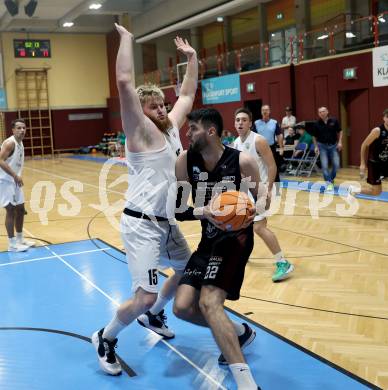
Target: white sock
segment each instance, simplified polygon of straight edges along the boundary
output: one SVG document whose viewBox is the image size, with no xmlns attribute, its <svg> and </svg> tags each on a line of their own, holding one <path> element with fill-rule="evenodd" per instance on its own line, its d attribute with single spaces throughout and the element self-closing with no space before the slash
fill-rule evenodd
<svg viewBox="0 0 388 390">
<path fill-rule="evenodd" d="M 274 255 L 274 258 L 277 263 L 278 262 L 287 262 L 287 260 L 286 260 L 284 255 L 282 251 L 279 252 Z"/>
<path fill-rule="evenodd" d="M 11 245 L 12 245 L 16 243 L 16 237 L 10 237 L 12 238 L 8 238 L 10 246 Z"/>
<path fill-rule="evenodd" d="M 238 363 L 229 365 L 231 371 L 237 385 L 238 390 L 257 390 L 257 385 L 251 373 L 250 369 L 248 365 L 244 363 Z"/>
<path fill-rule="evenodd" d="M 23 232 L 20 233 L 16 232 L 16 240 L 21 242 L 23 239 Z"/>
<path fill-rule="evenodd" d="M 115 339 L 117 337 L 118 333 L 128 326 L 128 325 L 122 322 L 118 319 L 117 312 L 109 324 L 104 328 L 103 337 L 111 341 Z"/>
<path fill-rule="evenodd" d="M 165 306 L 169 301 L 171 299 L 165 297 L 160 293 L 159 293 L 156 301 L 153 306 L 149 310 L 151 314 L 155 315 L 159 313 Z"/>
<path fill-rule="evenodd" d="M 245 332 L 245 328 L 242 323 L 236 322 L 232 320 L 231 321 L 234 327 L 235 331 L 237 335 L 238 336 L 242 336 Z"/>
</svg>

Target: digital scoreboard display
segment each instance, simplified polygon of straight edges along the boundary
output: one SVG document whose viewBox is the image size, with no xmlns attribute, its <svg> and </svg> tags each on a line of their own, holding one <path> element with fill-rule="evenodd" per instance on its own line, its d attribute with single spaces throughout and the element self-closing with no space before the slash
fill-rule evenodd
<svg viewBox="0 0 388 390">
<path fill-rule="evenodd" d="M 18 39 L 14 39 L 14 54 L 16 58 L 51 58 L 50 40 L 32 40 Z"/>
</svg>

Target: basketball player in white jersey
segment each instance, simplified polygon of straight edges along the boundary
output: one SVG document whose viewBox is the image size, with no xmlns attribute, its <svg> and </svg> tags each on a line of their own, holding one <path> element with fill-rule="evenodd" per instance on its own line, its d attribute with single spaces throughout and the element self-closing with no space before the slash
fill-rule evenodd
<svg viewBox="0 0 388 390">
<path fill-rule="evenodd" d="M 36 245 L 33 241 L 26 240 L 23 236 L 23 227 L 25 211 L 24 204 L 24 196 L 22 188 L 23 181 L 21 176 L 24 162 L 24 147 L 22 141 L 26 132 L 26 126 L 24 120 L 20 119 L 16 119 L 11 123 L 13 135 L 5 140 L 1 146 L 0 153 L 0 207 L 6 208 L 6 217 L 5 224 L 9 241 L 8 250 L 14 252 L 26 251 L 31 246 Z"/>
<path fill-rule="evenodd" d="M 155 86 L 140 86 L 135 90 L 132 77 L 133 35 L 123 27 L 115 24 L 121 40 L 116 63 L 116 75 L 121 107 L 121 116 L 126 139 L 126 153 L 129 169 L 129 186 L 126 196 L 126 205 L 121 221 L 121 233 L 131 276 L 133 297 L 120 305 L 114 317 L 108 325 L 93 334 L 92 341 L 97 351 L 101 369 L 112 375 L 121 374 L 121 367 L 115 355 L 115 349 L 118 333 L 137 318 L 140 324 L 149 328 L 166 338 L 171 338 L 175 336 L 165 325 L 164 306 L 175 294 L 178 284 L 191 253 L 183 236 L 176 225 L 169 223 L 175 216 L 176 190 L 175 161 L 182 149 L 179 137 L 179 129 L 184 123 L 193 105 L 197 86 L 198 64 L 196 52 L 188 43 L 179 37 L 175 39 L 176 48 L 187 57 L 188 64 L 185 77 L 180 90 L 180 95 L 171 112 L 167 114 L 162 91 Z M 170 267 L 176 272 L 164 282 L 159 294 L 158 270 L 161 266 Z"/>
<path fill-rule="evenodd" d="M 267 200 L 266 211 L 270 206 L 271 197 L 274 180 L 275 180 L 277 167 L 271 150 L 265 138 L 251 130 L 252 124 L 252 114 L 247 108 L 240 108 L 235 113 L 235 128 L 239 136 L 231 146 L 241 151 L 246 152 L 255 157 L 258 163 L 260 176 L 262 182 L 268 185 Z M 275 235 L 267 226 L 267 221 L 265 213 L 255 217 L 254 222 L 254 232 L 260 236 L 274 256 L 276 268 L 272 276 L 272 281 L 277 282 L 287 278 L 293 270 L 294 266 L 286 260 Z"/>
</svg>

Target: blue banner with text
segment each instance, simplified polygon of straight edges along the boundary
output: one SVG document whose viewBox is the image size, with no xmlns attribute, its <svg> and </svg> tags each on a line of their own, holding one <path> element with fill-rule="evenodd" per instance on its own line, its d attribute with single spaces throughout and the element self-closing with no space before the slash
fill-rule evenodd
<svg viewBox="0 0 388 390">
<path fill-rule="evenodd" d="M 202 87 L 202 100 L 203 104 L 214 104 L 232 102 L 241 100 L 240 85 L 240 73 L 228 75 L 213 78 L 205 79 L 201 81 Z"/>
</svg>

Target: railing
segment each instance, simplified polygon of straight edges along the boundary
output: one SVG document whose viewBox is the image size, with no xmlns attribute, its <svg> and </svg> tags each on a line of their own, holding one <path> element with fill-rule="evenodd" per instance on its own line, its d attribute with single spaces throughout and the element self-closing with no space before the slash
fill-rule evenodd
<svg viewBox="0 0 388 390">
<path fill-rule="evenodd" d="M 388 44 L 388 10 L 376 16 L 368 16 L 351 20 L 349 15 L 342 15 L 340 23 L 335 23 L 338 19 L 330 21 L 334 23 L 321 28 L 285 38 L 281 38 L 268 42 L 253 45 L 236 50 L 226 51 L 224 45 L 219 45 L 215 48 L 201 50 L 199 54 L 199 75 L 200 79 L 219 76 L 231 73 L 241 72 L 284 64 L 297 63 L 307 60 L 345 53 Z M 172 65 L 171 58 L 168 67 L 138 76 L 136 80 L 138 84 L 150 82 L 163 86 L 176 84 L 176 67 Z"/>
</svg>

